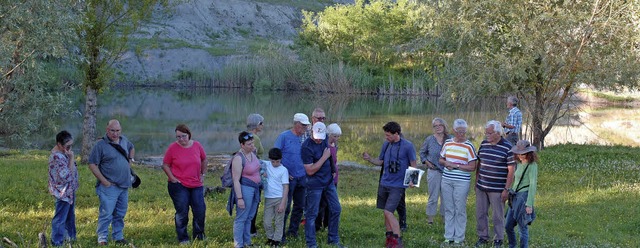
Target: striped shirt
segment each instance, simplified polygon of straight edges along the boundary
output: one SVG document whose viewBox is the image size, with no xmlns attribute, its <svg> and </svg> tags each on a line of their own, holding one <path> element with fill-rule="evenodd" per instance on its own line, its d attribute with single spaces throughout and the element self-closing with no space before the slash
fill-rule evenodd
<svg viewBox="0 0 640 248">
<path fill-rule="evenodd" d="M 475 152 L 475 149 L 469 139 L 461 143 L 455 142 L 451 138 L 445 142 L 439 156 L 447 161 L 455 163 L 466 164 L 475 160 L 477 160 L 477 156 Z M 471 173 L 457 169 L 450 170 L 445 168 L 443 172 L 443 179 L 446 179 L 458 181 L 469 181 L 470 179 Z"/>
<path fill-rule="evenodd" d="M 508 166 L 515 166 L 514 156 L 511 150 L 512 146 L 506 139 L 501 138 L 499 142 L 495 145 L 485 140 L 482 142 L 478 151 L 478 156 L 480 160 L 480 163 L 478 171 L 478 177 L 476 181 L 476 187 L 482 191 L 491 192 L 501 192 L 505 188 L 508 175 Z"/>
</svg>

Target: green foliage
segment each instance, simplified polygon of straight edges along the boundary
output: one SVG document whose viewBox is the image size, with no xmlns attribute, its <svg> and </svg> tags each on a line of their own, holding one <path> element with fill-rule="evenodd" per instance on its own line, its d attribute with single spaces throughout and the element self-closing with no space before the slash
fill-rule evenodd
<svg viewBox="0 0 640 248">
<path fill-rule="evenodd" d="M 32 133 L 39 130 L 55 128 L 55 119 L 64 112 L 69 102 L 66 95 L 70 89 L 74 89 L 76 77 L 66 69 L 73 65 L 73 57 L 67 52 L 68 44 L 74 42 L 73 21 L 76 17 L 73 11 L 77 1 L 58 1 L 54 2 L 37 0 L 31 1 L 11 1 L 1 0 L 0 6 L 0 146 L 29 147 L 34 145 L 29 139 Z"/>
<path fill-rule="evenodd" d="M 323 51 L 327 51 L 350 63 L 375 65 L 378 69 L 393 68 L 397 70 L 414 69 L 414 59 L 419 62 L 420 52 L 414 49 L 419 49 L 414 42 L 421 36 L 425 34 L 425 30 L 421 29 L 423 22 L 420 6 L 410 1 L 398 1 L 378 0 L 366 4 L 361 0 L 352 5 L 337 5 L 329 7 L 318 13 L 303 11 L 304 16 L 302 28 L 299 35 L 299 44 L 306 46 L 317 46 Z"/>
<path fill-rule="evenodd" d="M 454 100 L 472 101 L 479 96 L 513 93 L 524 99 L 523 106 L 529 110 L 535 144 L 540 145 L 557 120 L 567 112 L 562 107 L 580 84 L 592 85 L 600 89 L 619 89 L 625 86 L 634 88 L 638 86 L 640 71 L 640 51 L 637 45 L 640 38 L 636 29 L 640 23 L 640 6 L 633 1 L 615 0 L 593 1 L 495 1 L 467 1 L 430 3 L 443 13 L 434 23 L 434 31 L 439 34 L 450 33 L 443 37 L 449 41 L 439 48 L 443 54 L 450 54 L 444 60 L 440 79 L 447 85 L 446 94 Z"/>
<path fill-rule="evenodd" d="M 551 147 L 540 152 L 538 192 L 534 208 L 537 212 L 537 219 L 529 229 L 531 247 L 638 247 L 640 244 L 636 237 L 640 227 L 640 213 L 633 211 L 640 203 L 640 171 L 635 161 L 640 160 L 640 149 L 618 146 L 607 147 L 599 146 L 563 145 Z M 50 222 L 54 207 L 54 200 L 47 192 L 47 165 L 48 153 L 44 151 L 19 151 L 0 152 L 0 179 L 3 183 L 0 199 L 3 207 L 0 211 L 0 233 L 22 247 L 35 247 L 38 232 L 50 233 Z M 126 219 L 125 236 L 137 247 L 176 247 L 173 206 L 166 190 L 166 176 L 161 169 L 140 166 L 133 166 L 143 180 L 142 187 L 129 191 L 129 208 Z M 342 242 L 349 247 L 380 247 L 384 241 L 384 223 L 382 211 L 375 207 L 379 169 L 341 167 L 338 189 L 342 210 L 339 234 Z M 402 234 L 406 247 L 439 247 L 444 232 L 442 219 L 437 217 L 434 225 L 427 225 L 424 209 L 427 199 L 426 181 L 424 177 L 420 188 L 407 189 L 408 230 Z M 84 164 L 79 166 L 80 186 L 77 196 L 76 211 L 78 239 L 72 246 L 93 247 L 96 241 L 95 231 L 99 205 L 94 186 L 95 178 Z M 205 232 L 208 238 L 205 242 L 194 242 L 190 247 L 231 247 L 233 218 L 227 214 L 225 207 L 228 194 L 212 194 L 206 195 L 207 210 Z M 467 201 L 467 216 L 466 243 L 473 243 L 476 239 L 475 194 L 471 189 Z M 223 172 L 219 169 L 211 171 L 205 179 L 205 186 L 219 186 L 219 175 Z M 252 240 L 256 245 L 266 242 L 262 226 L 262 211 L 259 212 L 257 225 L 260 235 Z M 289 240 L 288 247 L 305 247 L 304 232 L 301 228 L 299 238 Z M 318 232 L 317 240 L 321 247 L 326 246 L 326 230 Z"/>
<path fill-rule="evenodd" d="M 84 84 L 86 88 L 94 89 L 100 92 L 106 87 L 110 79 L 114 76 L 114 72 L 111 66 L 126 51 L 129 35 L 138 29 L 142 21 L 150 19 L 154 8 L 157 4 L 168 5 L 167 0 L 151 0 L 129 1 L 103 0 L 91 0 L 85 2 L 81 9 L 82 17 L 81 25 L 78 29 L 78 33 L 83 39 L 81 46 L 84 63 L 81 64 L 81 68 L 85 75 Z"/>
</svg>

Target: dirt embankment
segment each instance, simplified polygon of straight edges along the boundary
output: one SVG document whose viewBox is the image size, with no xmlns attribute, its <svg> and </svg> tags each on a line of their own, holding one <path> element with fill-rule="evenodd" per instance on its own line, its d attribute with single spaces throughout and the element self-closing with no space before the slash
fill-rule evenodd
<svg viewBox="0 0 640 248">
<path fill-rule="evenodd" d="M 283 44 L 291 44 L 301 24 L 302 16 L 301 9 L 296 6 L 266 3 L 261 1 L 235 0 L 194 0 L 176 3 L 169 12 L 157 9 L 154 19 L 143 27 L 132 39 L 135 48 L 125 54 L 116 67 L 121 70 L 126 80 L 135 81 L 167 81 L 177 77 L 180 73 L 197 72 L 210 72 L 220 68 L 234 59 L 250 55 L 252 46 L 271 42 Z M 336 3 L 347 3 L 355 1 L 336 1 Z M 328 1 L 318 1 L 317 5 L 322 5 Z M 317 2 L 310 0 L 307 5 Z"/>
</svg>

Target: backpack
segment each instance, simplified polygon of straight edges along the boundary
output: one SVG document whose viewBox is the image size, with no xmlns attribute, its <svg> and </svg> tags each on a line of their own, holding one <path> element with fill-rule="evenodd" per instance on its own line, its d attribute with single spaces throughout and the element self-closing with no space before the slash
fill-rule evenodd
<svg viewBox="0 0 640 248">
<path fill-rule="evenodd" d="M 222 176 L 220 177 L 221 181 L 222 187 L 231 188 L 233 187 L 232 166 L 232 163 L 233 159 L 237 156 L 241 156 L 242 162 L 242 167 L 244 170 L 245 162 L 245 157 L 241 155 L 240 155 L 236 152 L 237 153 L 234 153 L 232 158 L 228 161 L 224 168 L 224 170 Z"/>
</svg>

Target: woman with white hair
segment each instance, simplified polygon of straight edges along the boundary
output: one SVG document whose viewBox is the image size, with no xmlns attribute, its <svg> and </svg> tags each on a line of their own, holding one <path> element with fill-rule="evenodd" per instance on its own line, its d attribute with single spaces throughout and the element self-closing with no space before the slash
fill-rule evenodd
<svg viewBox="0 0 640 248">
<path fill-rule="evenodd" d="M 337 123 L 333 123 L 327 126 L 327 134 L 329 147 L 331 155 L 331 164 L 333 167 L 333 182 L 337 189 L 338 178 L 338 174 L 337 155 L 338 145 L 337 143 L 342 133 L 341 129 Z M 316 230 L 317 231 L 324 227 L 329 227 L 329 209 L 327 206 L 327 201 L 323 193 L 320 203 L 318 214 L 315 222 Z"/>
<path fill-rule="evenodd" d="M 253 134 L 254 140 L 254 144 L 256 148 L 255 152 L 258 158 L 264 158 L 263 156 L 265 151 L 260 139 L 257 135 L 257 134 L 261 132 L 263 128 L 263 123 L 264 119 L 260 114 L 255 113 L 251 114 L 247 117 L 247 131 Z"/>
<path fill-rule="evenodd" d="M 466 137 L 467 129 L 467 124 L 465 120 L 461 119 L 456 119 L 453 124 L 454 138 L 445 142 L 441 151 L 439 161 L 444 167 L 441 185 L 442 202 L 444 206 L 445 214 L 445 226 L 444 241 L 445 245 L 453 244 L 461 246 L 464 241 L 467 217 L 466 214 L 466 202 L 470 186 L 471 172 L 475 171 L 476 167 L 477 157 L 474 146 Z"/>
</svg>

